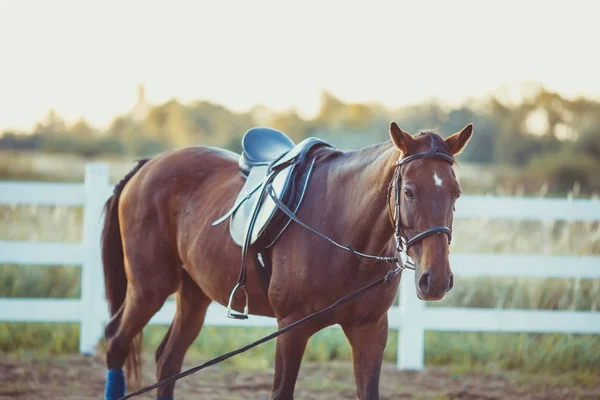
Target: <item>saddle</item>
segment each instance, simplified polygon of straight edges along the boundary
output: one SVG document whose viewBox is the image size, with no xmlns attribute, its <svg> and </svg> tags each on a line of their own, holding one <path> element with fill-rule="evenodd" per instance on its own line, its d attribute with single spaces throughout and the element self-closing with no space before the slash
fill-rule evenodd
<svg viewBox="0 0 600 400">
<path fill-rule="evenodd" d="M 267 166 L 272 162 L 295 147 L 295 143 L 286 135 L 280 131 L 270 128 L 259 128 L 253 128 L 246 132 L 242 139 L 242 145 L 243 151 L 238 163 L 240 170 L 247 175 L 253 167 L 260 166 Z"/>
<path fill-rule="evenodd" d="M 249 249 L 253 255 L 264 289 L 268 290 L 271 269 L 268 249 L 272 247 L 291 222 L 290 218 L 281 211 L 271 197 L 273 195 L 294 213 L 298 211 L 303 199 L 316 159 L 310 156 L 311 150 L 317 147 L 332 147 L 328 142 L 315 138 L 308 138 L 297 144 L 282 132 L 271 128 L 259 127 L 247 130 L 242 139 L 242 153 L 238 161 L 241 175 L 246 181 L 230 210 L 211 225 L 215 226 L 230 218 L 229 230 L 232 239 L 242 250 L 242 263 L 239 279 L 230 296 L 227 312 L 228 317 L 238 319 L 248 319 L 248 296 L 244 287 L 246 278 L 246 260 Z M 231 304 L 236 290 L 241 288 L 246 293 L 246 305 L 243 314 L 231 313 Z"/>
</svg>

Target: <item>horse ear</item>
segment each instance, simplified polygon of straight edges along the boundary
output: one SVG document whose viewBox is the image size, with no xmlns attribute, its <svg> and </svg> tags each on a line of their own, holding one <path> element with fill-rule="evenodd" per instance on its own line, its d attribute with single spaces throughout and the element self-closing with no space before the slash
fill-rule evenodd
<svg viewBox="0 0 600 400">
<path fill-rule="evenodd" d="M 473 124 L 469 124 L 459 132 L 457 132 L 450 136 L 445 139 L 445 142 L 452 154 L 455 155 L 459 154 L 464 148 L 472 136 L 473 130 Z"/>
<path fill-rule="evenodd" d="M 396 123 L 392 122 L 390 126 L 389 134 L 391 139 L 397 148 L 405 155 L 411 152 L 414 147 L 414 143 L 415 141 L 410 134 L 400 129 Z"/>
</svg>

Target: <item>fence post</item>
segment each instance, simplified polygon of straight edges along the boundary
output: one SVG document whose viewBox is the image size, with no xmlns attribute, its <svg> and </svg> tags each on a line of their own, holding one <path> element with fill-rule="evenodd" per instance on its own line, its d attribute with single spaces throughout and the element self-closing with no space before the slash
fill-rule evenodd
<svg viewBox="0 0 600 400">
<path fill-rule="evenodd" d="M 104 283 L 101 255 L 100 241 L 102 224 L 102 213 L 104 204 L 109 186 L 109 170 L 107 165 L 103 163 L 86 163 L 85 170 L 84 191 L 85 195 L 84 210 L 84 235 L 83 239 L 84 255 L 82 267 L 81 296 L 82 316 L 80 326 L 80 334 L 79 349 L 81 354 L 94 354 L 96 345 L 103 334 L 104 320 L 102 307 L 104 303 Z"/>
<path fill-rule="evenodd" d="M 408 274 L 405 270 L 404 275 L 401 280 L 400 297 L 400 305 L 401 325 L 398 336 L 397 361 L 397 368 L 401 370 L 422 370 L 424 366 L 424 319 L 425 303 L 417 297 L 414 282 L 414 277 L 412 273 Z"/>
</svg>

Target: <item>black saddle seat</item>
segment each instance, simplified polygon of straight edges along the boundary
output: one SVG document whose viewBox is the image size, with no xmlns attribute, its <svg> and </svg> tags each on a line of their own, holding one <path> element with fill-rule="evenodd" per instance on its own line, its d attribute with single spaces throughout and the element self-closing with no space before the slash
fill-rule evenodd
<svg viewBox="0 0 600 400">
<path fill-rule="evenodd" d="M 263 127 L 256 127 L 248 130 L 244 135 L 242 141 L 242 145 L 243 151 L 238 163 L 241 170 L 247 174 L 252 167 L 260 165 L 268 165 L 273 161 L 277 159 L 294 148 L 295 144 L 287 135 L 280 131 L 275 129 Z"/>
</svg>

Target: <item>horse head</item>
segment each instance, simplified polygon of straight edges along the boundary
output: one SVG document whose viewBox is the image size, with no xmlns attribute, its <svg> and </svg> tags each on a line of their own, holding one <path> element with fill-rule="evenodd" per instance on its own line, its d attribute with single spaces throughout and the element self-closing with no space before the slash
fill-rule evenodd
<svg viewBox="0 0 600 400">
<path fill-rule="evenodd" d="M 399 128 L 397 124 L 393 122 L 390 127 L 390 136 L 395 146 L 400 152 L 393 184 L 396 188 L 393 198 L 395 208 L 399 214 L 395 216 L 396 234 L 406 252 L 415 261 L 415 284 L 418 297 L 423 300 L 440 300 L 453 286 L 453 277 L 449 260 L 449 246 L 451 241 L 452 227 L 455 204 L 461 193 L 461 188 L 452 167 L 455 156 L 462 151 L 472 135 L 473 125 L 469 124 L 460 131 L 444 139 L 432 131 L 425 131 L 413 136 Z"/>
</svg>

